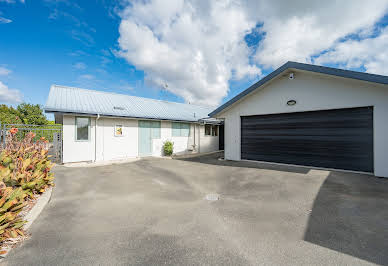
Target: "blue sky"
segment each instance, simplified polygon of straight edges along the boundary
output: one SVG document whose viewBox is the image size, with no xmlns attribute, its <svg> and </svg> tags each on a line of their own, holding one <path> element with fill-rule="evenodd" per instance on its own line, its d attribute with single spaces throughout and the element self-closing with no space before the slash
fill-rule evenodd
<svg viewBox="0 0 388 266">
<path fill-rule="evenodd" d="M 44 105 L 51 83 L 174 101 L 195 103 L 216 106 L 228 100 L 274 69 L 289 60 L 347 68 L 381 74 L 388 74 L 388 56 L 386 51 L 388 31 L 387 0 L 368 1 L 353 1 L 350 8 L 335 1 L 327 1 L 326 9 L 320 9 L 319 1 L 297 1 L 295 9 L 286 10 L 280 1 L 245 1 L 239 4 L 217 1 L 211 3 L 199 3 L 181 0 L 167 1 L 116 1 L 20 0 L 0 0 L 0 103 L 15 104 L 22 101 Z M 358 13 L 358 20 L 351 19 Z"/>
</svg>

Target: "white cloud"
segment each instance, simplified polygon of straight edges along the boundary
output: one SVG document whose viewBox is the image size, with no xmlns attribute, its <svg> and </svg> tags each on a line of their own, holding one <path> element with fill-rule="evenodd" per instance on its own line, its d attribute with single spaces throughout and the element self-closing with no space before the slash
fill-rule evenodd
<svg viewBox="0 0 388 266">
<path fill-rule="evenodd" d="M 376 37 L 371 37 L 360 40 L 349 40 L 337 43 L 333 49 L 323 54 L 314 61 L 319 64 L 332 63 L 336 63 L 341 65 L 346 68 L 359 68 L 363 66 L 367 72 L 384 75 L 388 75 L 388 27 L 384 28 L 381 33 L 381 34 Z"/>
<path fill-rule="evenodd" d="M 387 12 L 388 4 L 388 0 L 375 0 L 371 1 L 357 0 L 338 1 L 332 0 L 326 0 L 323 6 L 321 1 L 316 0 L 310 1 L 299 0 L 285 5 L 284 1 L 269 0 L 267 1 L 251 1 L 258 4 L 250 5 L 251 15 L 264 23 L 261 31 L 265 32 L 265 38 L 259 45 L 257 53 L 255 58 L 258 63 L 270 67 L 277 67 L 289 60 L 294 61 L 307 62 L 311 62 L 311 56 L 315 55 L 329 48 L 339 39 L 353 33 L 364 32 L 371 27 Z"/>
<path fill-rule="evenodd" d="M 120 13 L 121 21 L 119 29 L 119 51 L 116 53 L 146 73 L 146 80 L 161 87 L 168 83 L 168 90 L 190 102 L 204 104 L 217 105 L 227 95 L 229 88 L 229 81 L 235 79 L 256 78 L 261 75 L 260 67 L 275 68 L 288 61 L 311 62 L 339 62 L 348 67 L 357 60 L 369 71 L 376 72 L 387 61 L 385 52 L 386 40 L 383 30 L 377 37 L 372 38 L 376 23 L 386 14 L 388 7 L 388 0 L 346 0 L 340 1 L 328 0 L 322 5 L 322 0 L 297 0 L 290 2 L 278 0 L 250 0 L 246 1 L 232 0 L 199 1 L 189 0 L 175 0 L 171 1 L 155 0 L 145 1 L 137 0 L 130 3 Z M 257 29 L 255 25 L 260 25 L 258 30 L 262 37 L 253 47 L 248 47 L 243 37 Z M 366 39 L 358 44 L 354 42 L 340 42 L 352 33 Z M 344 62 L 336 60 L 334 52 L 346 54 L 342 46 L 348 46 L 347 56 L 343 56 Z M 322 57 L 314 61 L 313 58 L 329 50 L 333 56 Z M 368 44 L 376 48 L 365 51 Z"/>
<path fill-rule="evenodd" d="M 121 13 L 122 20 L 119 28 L 120 34 L 119 43 L 120 49 L 119 54 L 138 68 L 144 70 L 147 75 L 146 79 L 160 86 L 167 84 L 169 91 L 184 98 L 187 102 L 212 105 L 217 105 L 227 95 L 229 88 L 228 81 L 234 78 L 239 79 L 248 75 L 254 78 L 261 74 L 260 69 L 249 63 L 249 56 L 251 52 L 244 41 L 244 37 L 255 25 L 255 21 L 248 19 L 241 5 L 234 2 L 201 2 L 177 0 L 171 1 L 156 0 L 149 2 L 134 2 Z"/>
<path fill-rule="evenodd" d="M 0 24 L 7 24 L 12 22 L 12 20 L 2 17 L 0 17 Z"/>
<path fill-rule="evenodd" d="M 7 103 L 11 104 L 18 103 L 22 102 L 22 97 L 23 99 L 21 92 L 18 90 L 13 89 L 9 89 L 5 84 L 0 81 L 0 103 Z"/>
<path fill-rule="evenodd" d="M 4 67 L 0 66 L 0 75 L 5 76 L 9 75 L 12 71 Z"/>
<path fill-rule="evenodd" d="M 0 0 L 0 3 L 3 2 L 10 4 L 12 4 L 16 2 L 15 0 Z M 19 0 L 21 1 L 19 2 L 24 4 L 25 2 L 25 0 Z"/>
<path fill-rule="evenodd" d="M 84 75 L 80 75 L 81 80 L 82 79 L 91 80 L 95 78 L 93 75 L 89 74 L 82 74 Z"/>
<path fill-rule="evenodd" d="M 78 62 L 76 63 L 72 66 L 76 69 L 81 70 L 86 69 L 86 64 L 82 62 Z"/>
</svg>

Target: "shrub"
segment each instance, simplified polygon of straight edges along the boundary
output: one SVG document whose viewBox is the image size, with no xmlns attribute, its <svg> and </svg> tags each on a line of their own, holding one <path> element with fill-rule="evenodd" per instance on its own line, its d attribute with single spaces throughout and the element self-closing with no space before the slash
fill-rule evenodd
<svg viewBox="0 0 388 266">
<path fill-rule="evenodd" d="M 21 187 L 15 189 L 11 187 L 6 187 L 4 183 L 0 182 L 0 238 L 0 242 L 8 238 L 15 238 L 20 235 L 23 236 L 24 234 L 21 228 L 24 225 L 25 221 L 23 221 L 21 217 L 18 217 L 18 215 L 23 208 L 27 203 L 25 200 L 26 195 Z"/>
<path fill-rule="evenodd" d="M 165 141 L 163 147 L 164 155 L 167 156 L 171 156 L 173 153 L 173 147 L 174 143 L 170 141 L 166 140 L 168 141 Z"/>
<path fill-rule="evenodd" d="M 33 141 L 36 136 L 33 132 L 27 133 L 23 140 L 19 140 L 16 135 L 19 130 L 11 128 L 10 133 L 7 137 L 7 144 L 5 148 L 0 150 L 0 243 L 10 237 L 14 238 L 23 234 L 22 227 L 25 222 L 19 215 L 20 212 L 27 203 L 27 198 L 33 199 L 35 194 L 43 193 L 48 187 L 53 185 L 54 175 L 50 172 L 52 165 L 47 155 L 48 151 L 46 147 L 47 140 L 42 137 L 37 141 Z"/>
<path fill-rule="evenodd" d="M 15 137 L 17 130 L 11 131 L 11 134 L 7 136 L 7 146 L 0 152 L 0 177 L 7 187 L 21 187 L 32 199 L 34 193 L 43 193 L 53 182 L 54 177 L 50 171 L 52 166 L 47 154 L 46 143 L 48 141 L 42 138 L 35 142 L 33 141 L 35 134 L 31 132 L 27 134 L 23 140 L 19 141 Z"/>
</svg>

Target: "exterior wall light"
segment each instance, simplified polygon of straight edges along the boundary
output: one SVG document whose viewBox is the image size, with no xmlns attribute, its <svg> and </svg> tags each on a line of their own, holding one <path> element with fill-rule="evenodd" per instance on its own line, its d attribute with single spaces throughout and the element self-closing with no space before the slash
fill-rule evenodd
<svg viewBox="0 0 388 266">
<path fill-rule="evenodd" d="M 296 105 L 297 101 L 296 103 L 296 100 L 289 100 L 288 102 L 287 100 L 287 105 L 290 106 Z"/>
</svg>

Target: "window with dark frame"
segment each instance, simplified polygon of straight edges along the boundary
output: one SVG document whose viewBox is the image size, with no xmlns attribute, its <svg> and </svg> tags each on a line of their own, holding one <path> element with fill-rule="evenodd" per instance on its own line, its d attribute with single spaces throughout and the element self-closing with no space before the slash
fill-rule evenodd
<svg viewBox="0 0 388 266">
<path fill-rule="evenodd" d="M 89 139 L 89 138 L 90 118 L 86 117 L 77 117 L 75 118 L 76 130 L 76 140 L 79 141 L 88 141 Z"/>
<path fill-rule="evenodd" d="M 205 124 L 205 136 L 211 136 L 211 125 L 207 124 Z"/>
<path fill-rule="evenodd" d="M 213 125 L 212 128 L 212 136 L 218 136 L 218 126 L 217 125 Z"/>
</svg>

